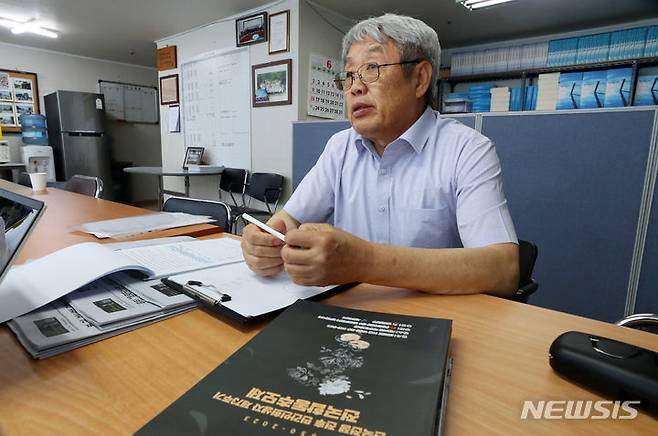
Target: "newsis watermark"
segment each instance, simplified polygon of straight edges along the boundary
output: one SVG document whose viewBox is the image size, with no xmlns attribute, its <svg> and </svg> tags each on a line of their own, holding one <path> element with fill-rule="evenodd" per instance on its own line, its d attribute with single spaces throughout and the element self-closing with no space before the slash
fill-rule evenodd
<svg viewBox="0 0 658 436">
<path fill-rule="evenodd" d="M 525 400 L 521 412 L 521 420 L 528 420 L 605 420 L 609 419 L 618 420 L 631 420 L 637 418 L 638 412 L 635 406 L 640 405 L 640 401 L 584 400 Z"/>
</svg>

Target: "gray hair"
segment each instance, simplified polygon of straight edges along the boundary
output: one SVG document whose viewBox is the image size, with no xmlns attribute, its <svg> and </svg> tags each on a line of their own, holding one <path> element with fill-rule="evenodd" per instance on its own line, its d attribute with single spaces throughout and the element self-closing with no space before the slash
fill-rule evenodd
<svg viewBox="0 0 658 436">
<path fill-rule="evenodd" d="M 371 38 L 376 41 L 383 44 L 389 39 L 395 43 L 401 55 L 401 61 L 408 61 L 420 58 L 429 61 L 432 66 L 432 74 L 430 86 L 426 94 L 426 98 L 429 105 L 437 96 L 437 79 L 440 62 L 440 46 L 437 33 L 423 21 L 407 16 L 392 14 L 386 14 L 381 16 L 369 18 L 354 25 L 343 38 L 342 47 L 342 59 L 344 64 L 348 52 L 354 42 Z M 413 69 L 412 65 L 409 70 Z"/>
</svg>

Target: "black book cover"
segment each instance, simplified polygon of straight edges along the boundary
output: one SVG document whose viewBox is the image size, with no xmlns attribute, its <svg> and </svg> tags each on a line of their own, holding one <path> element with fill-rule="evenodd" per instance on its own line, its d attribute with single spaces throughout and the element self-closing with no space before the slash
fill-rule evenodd
<svg viewBox="0 0 658 436">
<path fill-rule="evenodd" d="M 136 435 L 295 435 L 300 436 L 349 434 L 354 435 L 382 435 L 428 436 L 436 433 L 451 330 L 450 320 L 388 314 L 356 310 L 299 300 L 274 320 L 244 346 L 141 429 Z"/>
</svg>

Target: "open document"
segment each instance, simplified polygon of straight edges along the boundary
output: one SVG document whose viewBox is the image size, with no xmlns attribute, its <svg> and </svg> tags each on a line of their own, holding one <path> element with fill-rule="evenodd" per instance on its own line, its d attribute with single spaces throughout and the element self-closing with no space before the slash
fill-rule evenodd
<svg viewBox="0 0 658 436">
<path fill-rule="evenodd" d="M 153 231 L 155 231 L 192 225 L 213 222 L 214 218 L 207 216 L 200 216 L 177 212 L 160 212 L 143 215 L 124 218 L 92 222 L 83 224 L 74 229 L 92 234 L 98 238 L 122 238 Z"/>
<path fill-rule="evenodd" d="M 196 240 L 126 248 L 116 250 L 97 243 L 84 243 L 68 247 L 28 263 L 12 268 L 0 285 L 0 323 L 16 317 L 49 303 L 100 278 L 119 271 L 133 270 L 142 273 L 145 277 L 153 279 L 211 267 L 243 261 L 240 242 L 229 238 L 220 238 L 207 240 Z"/>
</svg>

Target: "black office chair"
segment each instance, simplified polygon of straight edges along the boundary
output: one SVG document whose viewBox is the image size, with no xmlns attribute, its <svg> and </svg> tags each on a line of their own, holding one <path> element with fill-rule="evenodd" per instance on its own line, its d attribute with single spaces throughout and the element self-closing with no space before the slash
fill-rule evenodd
<svg viewBox="0 0 658 436">
<path fill-rule="evenodd" d="M 529 296 L 538 290 L 538 283 L 532 278 L 532 274 L 538 254 L 537 246 L 532 242 L 524 240 L 518 240 L 519 246 L 519 261 L 520 265 L 519 274 L 519 282 L 518 289 L 510 299 L 520 302 L 527 303 Z"/>
<path fill-rule="evenodd" d="M 244 169 L 230 168 L 224 168 L 221 175 L 219 187 L 219 193 L 220 201 L 222 198 L 222 192 L 234 193 L 238 193 L 242 194 L 247 183 L 248 171 Z"/>
<path fill-rule="evenodd" d="M 101 198 L 103 191 L 103 181 L 98 177 L 93 177 L 82 175 L 75 175 L 66 181 L 62 189 L 97 198 Z"/>
<path fill-rule="evenodd" d="M 253 173 L 249 179 L 249 182 L 243 185 L 243 191 L 241 194 L 241 205 L 237 202 L 233 192 L 240 192 L 239 190 L 233 191 L 229 191 L 234 204 L 231 207 L 233 218 L 233 229 L 236 230 L 236 224 L 238 219 L 244 213 L 255 216 L 265 216 L 266 219 L 272 216 L 276 211 L 281 194 L 284 180 L 283 176 L 275 173 Z M 252 198 L 265 204 L 265 209 L 254 208 L 250 206 Z"/>
<path fill-rule="evenodd" d="M 181 197 L 169 197 L 163 205 L 162 210 L 166 212 L 182 212 L 194 215 L 209 216 L 215 220 L 208 224 L 220 226 L 225 232 L 231 232 L 232 220 L 230 207 L 226 204 L 220 201 L 214 201 Z"/>
<path fill-rule="evenodd" d="M 646 313 L 640 314 L 634 314 L 624 318 L 616 323 L 616 325 L 633 328 L 645 331 L 656 334 L 658 334 L 658 314 Z"/>
</svg>

